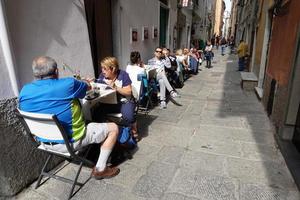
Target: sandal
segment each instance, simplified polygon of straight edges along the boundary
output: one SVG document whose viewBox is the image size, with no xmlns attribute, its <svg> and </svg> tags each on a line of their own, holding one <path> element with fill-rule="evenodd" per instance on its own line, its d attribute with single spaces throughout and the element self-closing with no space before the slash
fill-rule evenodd
<svg viewBox="0 0 300 200">
<path fill-rule="evenodd" d="M 132 132 L 132 137 L 136 140 L 134 141 L 139 142 L 141 139 L 138 133 L 136 132 Z"/>
</svg>

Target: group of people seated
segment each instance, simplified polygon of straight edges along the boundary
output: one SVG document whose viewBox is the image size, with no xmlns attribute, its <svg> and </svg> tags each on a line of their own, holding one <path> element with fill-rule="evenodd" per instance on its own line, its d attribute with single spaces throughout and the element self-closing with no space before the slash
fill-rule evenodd
<svg viewBox="0 0 300 200">
<path fill-rule="evenodd" d="M 59 78 L 59 70 L 56 62 L 53 58 L 46 56 L 41 56 L 33 59 L 32 69 L 35 80 L 25 85 L 22 89 L 19 96 L 19 109 L 23 111 L 38 113 L 55 114 L 69 136 L 69 139 L 75 150 L 93 143 L 101 143 L 100 152 L 97 162 L 92 171 L 92 176 L 97 179 L 108 178 L 117 175 L 120 171 L 117 167 L 107 166 L 108 159 L 117 141 L 119 133 L 119 129 L 118 125 L 112 122 L 91 122 L 86 125 L 82 111 L 80 100 L 86 96 L 87 91 L 91 89 L 91 83 L 96 80 L 92 78 L 83 78 L 79 80 L 72 77 Z M 174 89 L 176 81 L 181 81 L 183 70 L 186 73 L 197 73 L 200 56 L 195 48 L 190 50 L 186 49 L 176 51 L 176 55 L 170 55 L 170 49 L 157 47 L 154 53 L 154 57 L 150 59 L 146 65 L 142 62 L 140 53 L 136 51 L 130 53 L 130 63 L 125 70 L 120 69 L 117 59 L 114 57 L 107 57 L 100 61 L 101 73 L 96 82 L 107 84 L 111 88 L 115 90 L 117 95 L 117 104 L 104 104 L 98 114 L 99 115 L 109 112 L 120 112 L 124 121 L 126 126 L 131 127 L 132 131 L 132 136 L 138 140 L 139 136 L 137 129 L 136 112 L 136 97 L 133 91 L 132 82 L 137 81 L 139 75 L 147 75 L 146 71 L 149 66 L 155 69 L 155 76 L 153 78 L 157 83 L 160 93 L 160 108 L 164 109 L 167 107 L 166 98 L 167 91 L 171 98 L 177 98 L 181 96 Z M 43 142 L 46 149 L 51 149 L 63 152 L 68 152 L 63 141 L 54 141 L 36 138 Z M 193 59 L 197 61 L 193 64 Z"/>
</svg>

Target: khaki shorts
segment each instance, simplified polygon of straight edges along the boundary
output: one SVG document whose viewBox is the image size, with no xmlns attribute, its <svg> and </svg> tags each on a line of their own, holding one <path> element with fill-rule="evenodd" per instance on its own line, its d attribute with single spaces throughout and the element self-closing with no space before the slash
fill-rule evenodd
<svg viewBox="0 0 300 200">
<path fill-rule="evenodd" d="M 104 141 L 108 135 L 108 131 L 109 132 L 107 123 L 89 123 L 86 128 L 86 133 L 84 137 L 77 141 L 71 144 L 75 150 L 77 150 L 90 144 L 96 143 L 100 143 Z M 43 144 L 45 148 L 46 149 L 58 151 L 63 153 L 67 153 L 68 151 L 65 145 L 66 144 L 61 144 L 49 145 Z"/>
</svg>

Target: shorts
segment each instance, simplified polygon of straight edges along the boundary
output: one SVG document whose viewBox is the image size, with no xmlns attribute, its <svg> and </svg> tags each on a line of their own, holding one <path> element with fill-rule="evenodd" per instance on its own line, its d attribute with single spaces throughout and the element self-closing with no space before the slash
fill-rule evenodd
<svg viewBox="0 0 300 200">
<path fill-rule="evenodd" d="M 109 132 L 107 123 L 89 123 L 86 128 L 86 132 L 84 136 L 79 140 L 73 143 L 70 143 L 73 147 L 76 151 L 77 150 L 90 144 L 96 143 L 100 143 L 104 141 L 107 137 Z M 42 143 L 46 149 L 58 151 L 64 153 L 68 153 L 68 151 L 65 144 L 63 144 L 47 145 Z"/>
</svg>

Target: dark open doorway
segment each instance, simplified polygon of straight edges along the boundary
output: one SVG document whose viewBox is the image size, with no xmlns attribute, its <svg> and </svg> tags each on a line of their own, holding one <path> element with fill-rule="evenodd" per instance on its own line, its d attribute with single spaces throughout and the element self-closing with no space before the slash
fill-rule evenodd
<svg viewBox="0 0 300 200">
<path fill-rule="evenodd" d="M 160 9 L 160 24 L 159 41 L 159 45 L 162 47 L 166 47 L 167 37 L 168 20 L 169 15 L 169 11 L 168 9 L 161 6 Z"/>
<path fill-rule="evenodd" d="M 112 56 L 113 51 L 112 44 L 112 21 L 111 4 L 111 0 L 84 0 L 87 20 L 87 24 L 89 33 L 89 37 L 90 41 L 92 58 L 95 72 L 95 76 L 98 77 L 100 70 L 99 61 L 107 56 Z"/>
<path fill-rule="evenodd" d="M 295 127 L 294 133 L 293 142 L 300 153 L 300 105 L 299 105 L 297 117 Z"/>
</svg>

